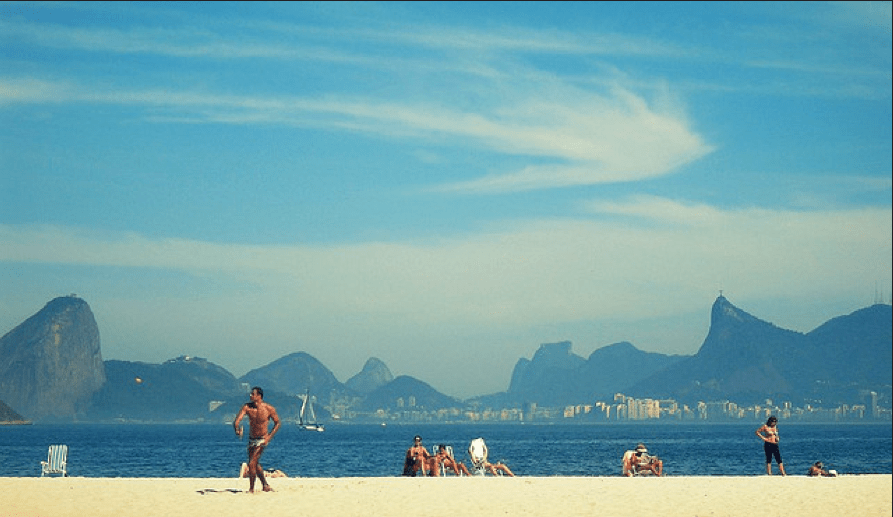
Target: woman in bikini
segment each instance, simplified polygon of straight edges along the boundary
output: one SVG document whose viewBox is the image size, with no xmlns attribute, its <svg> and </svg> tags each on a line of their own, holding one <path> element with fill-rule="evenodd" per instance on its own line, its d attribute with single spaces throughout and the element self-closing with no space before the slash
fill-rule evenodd
<svg viewBox="0 0 893 517">
<path fill-rule="evenodd" d="M 420 436 L 416 435 L 413 442 L 413 446 L 407 450 L 405 458 L 403 476 L 416 476 L 419 470 L 423 470 L 422 475 L 424 475 L 424 468 L 431 455 L 422 444 L 422 440 Z"/>
<path fill-rule="evenodd" d="M 456 461 L 454 457 L 450 455 L 445 443 L 438 445 L 438 453 L 430 458 L 428 462 L 429 475 L 436 477 L 440 476 L 440 469 L 441 463 L 447 469 L 452 469 L 457 476 L 463 475 L 467 476 L 471 476 L 470 472 L 464 464 Z"/>
<path fill-rule="evenodd" d="M 770 416 L 765 425 L 761 426 L 756 432 L 757 436 L 764 441 L 764 449 L 766 461 L 766 469 L 767 475 L 772 475 L 772 470 L 771 466 L 772 458 L 774 457 L 782 476 L 786 476 L 778 444 L 779 440 L 779 436 L 777 426 L 777 418 L 774 416 Z"/>
</svg>

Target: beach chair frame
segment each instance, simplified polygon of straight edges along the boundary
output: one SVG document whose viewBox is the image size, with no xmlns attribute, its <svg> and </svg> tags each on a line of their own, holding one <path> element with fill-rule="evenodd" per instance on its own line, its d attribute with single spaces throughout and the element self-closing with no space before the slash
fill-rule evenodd
<svg viewBox="0 0 893 517">
<path fill-rule="evenodd" d="M 41 461 L 41 477 L 55 474 L 59 474 L 64 477 L 68 477 L 67 466 L 68 445 L 60 444 L 62 445 L 49 445 L 47 461 Z"/>
<path fill-rule="evenodd" d="M 443 462 L 439 466 L 440 476 L 445 477 L 449 475 L 456 475 L 455 472 L 447 468 Z M 454 455 L 452 445 L 446 445 L 445 447 L 449 456 L 454 460 L 452 461 L 457 461 Z M 465 475 L 460 472 L 458 476 L 462 477 Z"/>
</svg>

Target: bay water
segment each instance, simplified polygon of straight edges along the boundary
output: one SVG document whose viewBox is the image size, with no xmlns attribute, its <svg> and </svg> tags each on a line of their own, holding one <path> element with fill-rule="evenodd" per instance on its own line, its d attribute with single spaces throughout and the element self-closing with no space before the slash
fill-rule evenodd
<svg viewBox="0 0 893 517">
<path fill-rule="evenodd" d="M 324 433 L 303 431 L 291 423 L 285 423 L 265 452 L 261 462 L 265 469 L 281 469 L 291 477 L 388 477 L 401 475 L 404 455 L 416 433 L 422 436 L 424 445 L 433 453 L 438 443 L 452 445 L 457 460 L 468 462 L 466 450 L 471 439 L 483 436 L 489 447 L 491 461 L 504 461 L 518 476 L 620 476 L 621 455 L 639 442 L 645 443 L 650 453 L 663 459 L 666 476 L 748 476 L 765 475 L 765 463 L 761 440 L 754 435 L 761 422 L 719 424 L 656 424 L 638 423 L 526 425 L 510 424 L 468 424 L 376 425 L 328 424 Z M 68 468 L 70 475 L 85 477 L 237 477 L 240 464 L 246 461 L 246 440 L 236 437 L 230 424 L 38 424 L 21 426 L 0 426 L 0 477 L 40 477 L 40 462 L 46 459 L 49 444 L 69 445 Z M 803 475 L 813 462 L 819 461 L 842 474 L 893 474 L 891 423 L 871 424 L 786 423 L 779 422 L 781 452 L 788 475 Z"/>
</svg>

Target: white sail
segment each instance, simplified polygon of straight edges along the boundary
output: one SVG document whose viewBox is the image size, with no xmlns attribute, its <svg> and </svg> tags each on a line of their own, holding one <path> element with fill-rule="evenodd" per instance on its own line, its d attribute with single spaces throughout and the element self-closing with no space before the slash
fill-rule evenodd
<svg viewBox="0 0 893 517">
<path fill-rule="evenodd" d="M 308 423 L 315 424 L 316 424 L 316 417 L 314 409 L 312 402 L 308 404 L 309 414 L 309 418 Z"/>
<path fill-rule="evenodd" d="M 309 390 L 307 390 L 304 397 L 299 418 L 299 428 L 302 430 L 309 430 L 321 432 L 324 431 L 324 425 L 317 423 L 312 401 L 310 397 Z"/>
<path fill-rule="evenodd" d="M 303 426 L 305 423 L 305 419 L 306 409 L 308 404 L 309 398 L 309 391 L 303 398 L 302 405 L 299 416 L 299 425 Z"/>
</svg>

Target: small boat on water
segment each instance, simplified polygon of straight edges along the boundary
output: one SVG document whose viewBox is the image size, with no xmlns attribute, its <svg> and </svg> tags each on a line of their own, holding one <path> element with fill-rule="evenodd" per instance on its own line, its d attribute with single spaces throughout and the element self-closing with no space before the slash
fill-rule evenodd
<svg viewBox="0 0 893 517">
<path fill-rule="evenodd" d="M 303 431 L 311 431 L 322 432 L 325 430 L 323 424 L 317 422 L 310 394 L 308 389 L 304 397 L 299 417 L 299 428 Z"/>
</svg>

